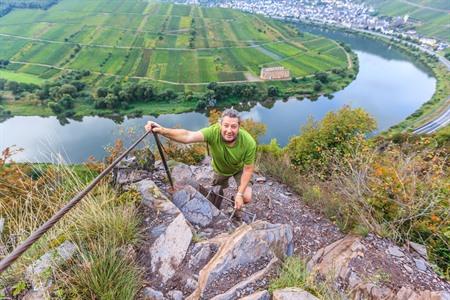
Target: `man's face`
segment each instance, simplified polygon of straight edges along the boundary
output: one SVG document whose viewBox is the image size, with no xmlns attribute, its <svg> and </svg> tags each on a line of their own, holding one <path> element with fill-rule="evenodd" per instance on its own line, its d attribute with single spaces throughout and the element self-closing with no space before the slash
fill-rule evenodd
<svg viewBox="0 0 450 300">
<path fill-rule="evenodd" d="M 232 143 L 237 137 L 239 129 L 239 123 L 238 118 L 233 118 L 226 116 L 222 119 L 221 126 L 221 135 L 223 139 L 226 143 Z"/>
</svg>

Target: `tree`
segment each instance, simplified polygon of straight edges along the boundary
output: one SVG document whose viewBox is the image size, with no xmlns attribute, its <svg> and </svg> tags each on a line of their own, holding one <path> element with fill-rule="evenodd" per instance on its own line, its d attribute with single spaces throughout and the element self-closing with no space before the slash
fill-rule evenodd
<svg viewBox="0 0 450 300">
<path fill-rule="evenodd" d="M 107 103 L 105 99 L 106 98 L 95 98 L 94 103 L 94 108 L 97 109 L 105 109 L 107 107 Z"/>
<path fill-rule="evenodd" d="M 314 85 L 314 91 L 318 92 L 322 90 L 322 84 L 320 82 L 316 82 Z"/>
<path fill-rule="evenodd" d="M 325 84 L 329 82 L 329 78 L 327 73 L 322 72 L 320 73 L 315 74 L 315 78 L 321 82 L 321 83 Z"/>
<path fill-rule="evenodd" d="M 278 87 L 272 86 L 271 85 L 268 89 L 268 96 L 271 97 L 277 97 L 279 95 L 279 91 Z"/>
<path fill-rule="evenodd" d="M 110 109 L 114 109 L 119 107 L 120 105 L 120 104 L 119 100 L 117 96 L 111 93 L 105 97 L 106 107 Z"/>
<path fill-rule="evenodd" d="M 6 82 L 8 82 L 4 79 L 0 78 L 0 90 L 4 90 L 5 88 Z"/>
<path fill-rule="evenodd" d="M 51 101 L 48 103 L 48 107 L 56 114 L 57 114 L 57 115 L 62 113 L 64 109 L 57 103 L 53 101 Z"/>
<path fill-rule="evenodd" d="M 108 89 L 103 87 L 99 87 L 96 91 L 96 96 L 100 98 L 106 97 L 108 93 Z"/>
<path fill-rule="evenodd" d="M 212 90 L 216 90 L 216 89 L 218 86 L 217 82 L 211 82 L 207 85 L 207 89 Z"/>
<path fill-rule="evenodd" d="M 74 97 L 76 94 L 78 90 L 77 89 L 74 85 L 70 84 L 63 84 L 59 89 L 59 93 L 62 95 L 71 95 L 69 96 Z"/>
<path fill-rule="evenodd" d="M 64 109 L 69 110 L 67 109 L 72 109 L 74 105 L 74 101 L 72 97 L 70 95 L 66 94 L 62 96 L 62 97 L 58 102 Z"/>
<path fill-rule="evenodd" d="M 163 93 L 159 95 L 160 99 L 164 101 L 168 101 L 175 100 L 178 96 L 173 90 L 169 89 L 168 89 Z"/>
<path fill-rule="evenodd" d="M 14 94 L 18 93 L 20 92 L 19 87 L 19 86 L 18 82 L 12 81 L 7 81 L 5 85 L 4 89 L 10 91 Z"/>
</svg>

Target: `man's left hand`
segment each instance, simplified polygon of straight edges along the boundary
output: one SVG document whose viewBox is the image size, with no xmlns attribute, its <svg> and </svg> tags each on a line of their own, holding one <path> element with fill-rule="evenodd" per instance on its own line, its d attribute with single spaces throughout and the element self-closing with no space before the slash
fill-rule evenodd
<svg viewBox="0 0 450 300">
<path fill-rule="evenodd" d="M 236 194 L 235 199 L 235 209 L 237 209 L 238 210 L 242 208 L 243 204 L 243 195 L 239 194 Z"/>
</svg>

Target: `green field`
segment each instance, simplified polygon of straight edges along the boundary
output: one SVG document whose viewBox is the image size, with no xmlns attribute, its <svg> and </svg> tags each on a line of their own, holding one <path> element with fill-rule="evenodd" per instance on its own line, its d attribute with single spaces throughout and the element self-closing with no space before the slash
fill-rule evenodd
<svg viewBox="0 0 450 300">
<path fill-rule="evenodd" d="M 41 78 L 37 76 L 30 74 L 13 72 L 13 71 L 4 70 L 0 69 L 0 78 L 4 78 L 8 80 L 20 82 L 38 84 L 39 84 L 45 81 Z"/>
<path fill-rule="evenodd" d="M 298 77 L 339 68 L 347 68 L 347 52 L 333 41 L 304 33 L 300 34 L 294 29 L 277 21 L 229 9 L 209 8 L 136 0 L 123 1 L 113 0 L 64 0 L 46 10 L 18 9 L 0 18 L 0 59 L 10 60 L 8 75 L 15 71 L 19 79 L 31 74 L 34 78 L 47 79 L 58 76 L 59 70 L 69 69 L 73 70 L 86 69 L 92 71 L 94 75 L 114 76 L 118 75 L 128 79 L 149 80 L 161 85 L 186 86 L 203 86 L 213 81 L 224 83 L 258 81 L 261 68 L 267 66 L 284 66 L 290 70 L 292 76 Z"/>
<path fill-rule="evenodd" d="M 365 2 L 373 6 L 380 15 L 391 16 L 400 16 L 409 15 L 410 21 L 412 21 L 417 32 L 429 37 L 433 37 L 450 42 L 450 1 L 446 0 L 410 0 L 406 1 L 402 0 L 365 0 Z"/>
</svg>

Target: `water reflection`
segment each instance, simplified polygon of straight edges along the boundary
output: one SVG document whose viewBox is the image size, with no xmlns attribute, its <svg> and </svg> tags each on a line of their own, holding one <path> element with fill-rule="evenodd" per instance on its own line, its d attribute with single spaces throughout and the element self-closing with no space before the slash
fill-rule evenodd
<svg viewBox="0 0 450 300">
<path fill-rule="evenodd" d="M 249 117 L 267 124 L 267 133 L 260 142 L 267 143 L 272 138 L 277 138 L 281 145 L 285 145 L 291 136 L 299 133 L 300 128 L 310 116 L 320 120 L 328 112 L 337 110 L 345 105 L 363 108 L 376 118 L 379 130 L 384 130 L 401 121 L 430 99 L 434 93 L 436 81 L 422 65 L 412 61 L 402 53 L 379 42 L 365 38 L 344 33 L 309 28 L 310 32 L 324 35 L 348 43 L 357 54 L 359 59 L 359 72 L 355 80 L 343 90 L 335 93 L 332 100 L 320 96 L 316 101 L 291 98 L 287 100 L 265 101 L 243 112 L 244 117 Z M 148 120 L 154 120 L 168 127 L 181 126 L 188 129 L 195 130 L 207 125 L 207 116 L 196 112 L 145 117 L 133 119 L 124 119 L 120 125 L 109 119 L 98 117 L 85 117 L 80 121 L 70 120 L 67 125 L 61 126 L 55 117 L 46 118 L 36 117 L 14 117 L 0 124 L 0 149 L 16 144 L 26 150 L 15 159 L 33 161 L 51 161 L 50 153 L 62 153 L 68 162 L 84 162 L 91 154 L 100 160 L 105 154 L 105 146 L 112 144 L 117 137 L 123 137 L 121 129 L 135 128 L 140 131 Z M 130 139 L 125 141 L 126 145 L 131 143 Z"/>
</svg>

